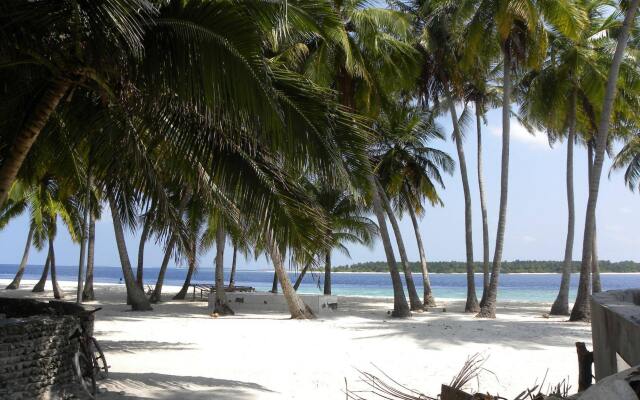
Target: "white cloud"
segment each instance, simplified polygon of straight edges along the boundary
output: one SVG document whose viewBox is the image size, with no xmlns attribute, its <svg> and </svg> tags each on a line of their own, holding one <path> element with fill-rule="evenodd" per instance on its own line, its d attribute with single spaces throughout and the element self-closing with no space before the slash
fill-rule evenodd
<svg viewBox="0 0 640 400">
<path fill-rule="evenodd" d="M 619 209 L 620 213 L 625 214 L 633 214 L 633 210 L 631 208 L 627 207 L 622 207 Z"/>
<path fill-rule="evenodd" d="M 531 243 L 536 242 L 537 239 L 535 237 L 528 235 L 524 235 L 522 238 L 523 242 L 527 243 Z"/>
<path fill-rule="evenodd" d="M 517 119 L 511 119 L 510 135 L 512 140 L 527 144 L 533 147 L 543 149 L 550 149 L 550 148 L 547 136 L 542 132 L 535 130 L 533 134 L 527 130 L 524 126 L 519 123 Z M 489 129 L 492 134 L 496 136 L 502 136 L 502 126 L 490 125 Z"/>
</svg>

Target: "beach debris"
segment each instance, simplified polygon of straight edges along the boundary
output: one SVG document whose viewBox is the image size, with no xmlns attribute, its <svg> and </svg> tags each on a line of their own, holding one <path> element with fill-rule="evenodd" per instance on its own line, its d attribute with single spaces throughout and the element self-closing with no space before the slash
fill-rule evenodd
<svg viewBox="0 0 640 400">
<path fill-rule="evenodd" d="M 464 390 L 471 381 L 478 379 L 482 371 L 494 374 L 483 366 L 486 359 L 477 353 L 467 359 L 460 371 L 456 374 L 448 385 L 441 385 L 441 393 L 436 397 L 431 397 L 397 381 L 373 364 L 374 368 L 378 371 L 378 375 L 357 369 L 360 375 L 360 382 L 367 386 L 363 389 L 357 390 L 349 387 L 346 377 L 344 391 L 348 400 L 372 400 L 376 399 L 395 400 L 508 400 L 507 398 L 487 393 L 470 393 Z M 548 385 L 548 389 L 546 394 L 542 392 L 546 379 L 546 373 L 540 384 L 536 384 L 531 388 L 525 390 L 512 400 L 567 400 L 571 399 L 582 400 L 582 397 L 569 397 L 570 387 L 565 379 L 557 385 Z M 594 397 L 584 400 L 607 399 L 612 399 L 616 397 Z M 640 373 L 637 378 L 640 384 Z"/>
</svg>

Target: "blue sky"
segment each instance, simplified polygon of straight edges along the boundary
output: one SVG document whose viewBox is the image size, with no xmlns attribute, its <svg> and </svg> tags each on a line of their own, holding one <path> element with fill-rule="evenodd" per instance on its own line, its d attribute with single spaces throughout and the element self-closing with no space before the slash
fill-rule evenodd
<svg viewBox="0 0 640 400">
<path fill-rule="evenodd" d="M 504 255 L 505 260 L 524 259 L 561 260 L 563 256 L 566 227 L 565 157 L 567 143 L 558 143 L 551 149 L 542 133 L 534 137 L 513 120 L 512 125 L 509 202 Z M 640 236 L 637 229 L 640 212 L 640 196 L 625 187 L 620 171 L 607 178 L 610 162 L 606 161 L 598 205 L 599 253 L 601 259 L 640 261 Z M 419 225 L 426 244 L 427 257 L 431 260 L 463 260 L 465 256 L 463 194 L 458 168 L 454 175 L 445 177 L 446 189 L 440 193 L 446 206 L 429 209 Z M 492 110 L 488 116 L 488 124 L 484 127 L 484 164 L 492 250 L 496 227 L 499 196 L 501 136 L 500 110 Z M 587 196 L 586 149 L 578 145 L 575 156 L 576 232 L 574 259 L 580 258 L 585 210 Z M 465 148 L 473 195 L 474 253 L 476 260 L 482 259 L 481 227 L 476 170 L 476 145 L 475 126 L 470 126 L 466 136 Z M 14 264 L 19 262 L 27 235 L 27 216 L 15 219 L 0 234 L 0 263 Z M 96 226 L 96 266 L 120 266 L 109 213 Z M 378 241 L 372 249 L 356 246 L 350 246 L 352 260 L 341 254 L 334 254 L 334 265 L 355 262 L 384 260 L 384 252 Z M 71 242 L 62 228 L 56 243 L 56 259 L 60 265 L 76 265 L 79 247 Z M 419 257 L 410 221 L 407 217 L 400 224 L 409 256 L 413 261 Z M 163 256 L 161 248 L 149 242 L 145 254 L 147 266 L 159 266 Z M 245 269 L 269 269 L 267 260 L 240 260 L 239 267 Z M 128 249 L 132 262 L 136 261 L 138 238 L 130 234 L 128 238 Z M 433 144 L 447 152 L 457 160 L 454 144 L 450 141 Z M 45 252 L 32 251 L 29 264 L 42 264 L 46 256 Z M 212 266 L 213 253 L 200 256 L 200 265 Z M 446 117 L 439 120 L 444 130 L 450 137 L 451 125 Z M 230 265 L 230 255 L 224 263 Z"/>
</svg>

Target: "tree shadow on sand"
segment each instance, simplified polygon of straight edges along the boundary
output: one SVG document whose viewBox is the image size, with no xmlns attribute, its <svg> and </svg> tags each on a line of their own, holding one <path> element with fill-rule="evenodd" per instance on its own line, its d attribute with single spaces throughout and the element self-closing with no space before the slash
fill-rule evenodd
<svg viewBox="0 0 640 400">
<path fill-rule="evenodd" d="M 236 399 L 240 400 L 259 399 L 263 393 L 273 392 L 257 383 L 203 377 L 170 375 L 153 373 L 110 373 L 108 379 L 99 383 L 102 392 L 97 396 L 97 400 L 121 399 L 138 399 L 187 400 Z"/>
</svg>

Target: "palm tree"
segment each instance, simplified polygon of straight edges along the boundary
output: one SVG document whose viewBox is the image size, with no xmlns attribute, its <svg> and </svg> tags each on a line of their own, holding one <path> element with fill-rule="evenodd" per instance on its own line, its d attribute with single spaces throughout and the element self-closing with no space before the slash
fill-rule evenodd
<svg viewBox="0 0 640 400">
<path fill-rule="evenodd" d="M 443 135 L 433 119 L 433 114 L 424 111 L 418 107 L 413 107 L 400 102 L 393 108 L 388 108 L 378 120 L 376 124 L 378 130 L 383 138 L 377 151 L 378 165 L 378 175 L 385 191 L 389 193 L 394 200 L 394 208 L 402 215 L 407 209 L 411 218 L 418 247 L 423 281 L 424 295 L 423 308 L 436 306 L 431 288 L 426 257 L 416 215 L 424 213 L 423 201 L 427 200 L 432 205 L 443 205 L 435 186 L 444 187 L 440 170 L 452 174 L 454 167 L 453 160 L 445 153 L 429 146 L 431 140 L 444 140 Z"/>
<path fill-rule="evenodd" d="M 214 312 L 220 315 L 234 315 L 234 313 L 227 303 L 226 298 L 226 293 L 224 281 L 224 251 L 226 239 L 226 233 L 224 229 L 224 225 L 222 221 L 218 221 L 216 231 L 216 246 L 215 269 L 215 286 L 216 290 Z"/>
<path fill-rule="evenodd" d="M 175 233 L 171 233 L 168 241 L 166 245 L 165 253 L 159 272 L 154 290 L 150 298 L 150 302 L 155 303 L 160 302 L 165 273 L 170 259 L 179 236 Z M 182 217 L 189 202 L 192 196 L 192 189 L 188 186 L 181 195 L 177 211 L 179 216 Z"/>
<path fill-rule="evenodd" d="M 496 79 L 497 69 L 485 65 L 482 61 L 487 58 L 484 54 L 480 61 L 473 66 L 471 77 L 465 85 L 465 102 L 473 104 L 475 114 L 475 118 L 477 142 L 477 176 L 482 224 L 483 252 L 483 293 L 480 302 L 480 307 L 484 306 L 488 294 L 490 279 L 490 247 L 487 206 L 486 201 L 486 193 L 484 184 L 483 167 L 482 123 L 486 121 L 486 114 L 489 108 L 496 107 L 499 102 L 499 90 L 493 83 Z"/>
<path fill-rule="evenodd" d="M 384 215 L 384 210 L 380 196 L 380 192 L 377 188 L 376 178 L 372 175 L 369 178 L 370 191 L 372 207 L 377 219 L 381 240 L 383 244 L 392 281 L 394 296 L 394 308 L 391 315 L 397 318 L 405 318 L 411 316 L 411 312 L 405 296 L 402 283 L 388 232 Z"/>
<path fill-rule="evenodd" d="M 18 289 L 27 264 L 29 253 L 32 243 L 35 227 L 30 224 L 26 242 L 25 247 L 21 261 L 15 276 L 12 281 L 5 289 L 9 290 L 14 289 Z"/>
<path fill-rule="evenodd" d="M 466 33 L 469 58 L 480 53 L 485 42 L 499 44 L 502 55 L 502 142 L 500 198 L 496 239 L 491 278 L 485 303 L 477 317 L 495 318 L 496 303 L 505 232 L 508 196 L 509 168 L 510 127 L 513 81 L 513 71 L 522 66 L 533 68 L 537 67 L 545 53 L 547 42 L 547 26 L 552 26 L 569 37 L 576 37 L 584 24 L 586 17 L 574 2 L 566 0 L 555 0 L 551 2 L 528 0 L 521 2 L 514 0 L 484 0 L 480 2 L 468 2 L 474 11 L 470 15 Z M 466 12 L 467 7 L 460 7 Z"/>
<path fill-rule="evenodd" d="M 96 217 L 95 212 L 92 208 L 89 215 L 89 227 L 87 249 L 86 278 L 83 290 L 82 297 L 82 301 L 91 301 L 95 300 L 94 287 L 93 288 L 94 276 L 95 245 L 95 227 Z"/>
<path fill-rule="evenodd" d="M 127 291 L 127 298 L 130 303 L 133 310 L 138 311 L 145 311 L 152 310 L 150 303 L 143 291 L 135 282 L 131 265 L 126 246 L 122 221 L 114 195 L 107 195 L 108 200 L 113 221 L 114 232 L 124 278 Z"/>
<path fill-rule="evenodd" d="M 27 207 L 27 197 L 23 185 L 19 183 L 13 185 L 10 195 L 9 200 L 0 213 L 0 229 L 4 228 L 12 219 L 22 214 Z M 22 259 L 14 278 L 10 284 L 5 289 L 9 290 L 18 289 L 25 270 L 28 259 L 29 252 L 33 241 L 33 236 L 35 229 L 35 225 L 29 223 L 29 229 Z"/>
<path fill-rule="evenodd" d="M 344 190 L 333 187 L 325 183 L 316 182 L 315 184 L 309 182 L 308 187 L 313 197 L 323 210 L 328 223 L 327 234 L 329 238 L 329 246 L 321 251 L 325 262 L 324 267 L 324 295 L 331 295 L 331 254 L 335 248 L 348 256 L 349 252 L 344 243 L 353 243 L 371 246 L 374 237 L 377 233 L 377 227 L 373 221 L 364 215 L 366 207 L 354 195 Z M 302 277 L 312 263 L 308 262 L 300 275 Z"/>
<path fill-rule="evenodd" d="M 388 197 L 384 190 L 378 181 L 376 181 L 378 188 L 379 194 L 382 204 L 391 224 L 397 243 L 406 283 L 407 289 L 409 296 L 410 311 L 418 311 L 424 308 L 419 296 L 418 296 L 413 279 L 408 258 L 399 226 L 390 202 Z"/>
<path fill-rule="evenodd" d="M 595 156 L 589 183 L 589 192 L 583 240 L 583 247 L 580 278 L 576 300 L 570 316 L 571 321 L 589 320 L 590 316 L 589 287 L 589 273 L 592 267 L 593 250 L 595 227 L 595 214 L 600 180 L 604 158 L 604 154 L 609 132 L 609 125 L 617 90 L 619 69 L 622 63 L 630 33 L 640 0 L 631 0 L 627 6 L 624 21 L 618 37 L 615 51 L 608 76 L 597 133 L 595 137 Z"/>
<path fill-rule="evenodd" d="M 265 245 L 275 269 L 278 280 L 282 288 L 283 294 L 288 306 L 292 319 L 313 319 L 315 317 L 312 311 L 302 300 L 296 293 L 294 288 L 289 280 L 285 269 L 281 251 L 275 243 L 271 233 L 266 233 Z"/>
<path fill-rule="evenodd" d="M 602 41 L 608 41 L 606 35 L 602 35 L 610 26 L 611 21 L 603 15 L 604 2 L 600 0 L 586 0 L 578 3 L 587 15 L 589 23 L 575 40 L 562 35 L 552 34 L 549 47 L 549 54 L 541 70 L 533 73 L 524 79 L 526 88 L 520 113 L 526 116 L 527 120 L 547 131 L 551 143 L 566 134 L 567 149 L 566 164 L 566 184 L 568 217 L 562 276 L 558 295 L 551 308 L 551 315 L 569 315 L 569 289 L 574 239 L 575 213 L 573 181 L 574 145 L 577 139 L 578 120 L 582 120 L 585 113 L 581 108 L 586 99 L 585 86 L 592 85 L 593 80 L 602 75 L 602 69 L 597 61 L 598 51 L 607 44 Z M 583 96 L 582 102 L 577 98 Z"/>
<path fill-rule="evenodd" d="M 422 57 L 422 72 L 418 80 L 417 93 L 419 102 L 426 108 L 431 107 L 434 111 L 442 109 L 450 114 L 453 130 L 453 139 L 456 145 L 464 196 L 465 212 L 465 234 L 467 281 L 467 299 L 464 311 L 475 312 L 479 309 L 475 286 L 473 247 L 472 208 L 470 188 L 463 142 L 463 125 L 467 115 L 466 110 L 459 120 L 455 104 L 463 100 L 466 72 L 463 67 L 461 54 L 466 53 L 461 21 L 455 18 L 462 3 L 430 1 L 410 2 L 409 10 L 416 16 L 415 30 L 418 39 L 416 44 L 421 51 Z"/>
</svg>

